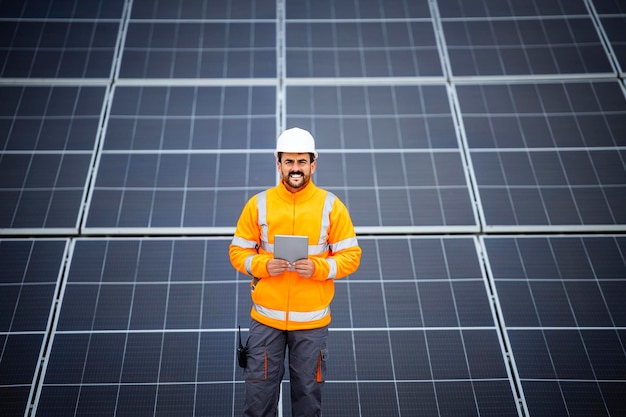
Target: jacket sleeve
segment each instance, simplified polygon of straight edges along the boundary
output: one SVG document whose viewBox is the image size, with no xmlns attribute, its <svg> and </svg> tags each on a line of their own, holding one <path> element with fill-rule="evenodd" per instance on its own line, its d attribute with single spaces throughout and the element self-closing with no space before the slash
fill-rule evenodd
<svg viewBox="0 0 626 417">
<path fill-rule="evenodd" d="M 256 197 L 252 197 L 246 204 L 243 209 L 238 221 L 233 239 L 229 247 L 229 256 L 232 266 L 239 271 L 245 274 L 259 278 L 268 277 L 267 268 L 267 264 L 271 258 L 271 255 L 259 253 L 260 239 L 260 228 L 258 224 L 258 213 L 256 203 Z"/>
<path fill-rule="evenodd" d="M 346 206 L 337 198 L 334 203 L 330 216 L 330 225 L 328 231 L 328 242 L 330 246 L 330 255 L 326 258 L 313 258 L 315 265 L 315 272 L 312 278 L 318 280 L 337 279 L 342 278 L 355 272 L 359 268 L 362 251 L 358 244 L 353 224 Z"/>
</svg>

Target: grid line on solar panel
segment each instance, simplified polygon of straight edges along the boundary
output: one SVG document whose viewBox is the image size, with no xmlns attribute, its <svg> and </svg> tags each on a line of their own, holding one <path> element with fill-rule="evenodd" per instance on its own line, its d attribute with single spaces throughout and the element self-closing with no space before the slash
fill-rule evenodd
<svg viewBox="0 0 626 417">
<path fill-rule="evenodd" d="M 247 284 L 236 279 L 227 283 L 235 274 L 224 256 L 229 239 L 85 239 L 76 240 L 61 303 L 61 309 L 38 406 L 43 410 L 66 410 L 79 404 L 90 404 L 90 393 L 120 392 L 150 387 L 150 399 L 160 397 L 175 387 L 188 390 L 189 395 L 207 384 L 233 388 L 240 380 L 234 364 L 233 349 L 236 336 L 233 318 L 245 319 L 250 305 L 234 307 L 237 291 L 246 292 Z M 376 328 L 375 315 L 358 309 L 349 314 L 367 326 L 354 334 L 362 342 L 355 345 L 342 343 L 354 330 L 333 330 L 337 355 L 366 358 L 355 362 L 359 377 L 337 374 L 332 379 L 360 381 L 358 385 L 382 383 L 389 387 L 403 384 L 428 383 L 442 387 L 452 382 L 467 389 L 467 405 L 478 402 L 477 407 L 496 407 L 502 415 L 515 415 L 515 403 L 504 361 L 494 360 L 494 355 L 502 355 L 500 343 L 495 330 L 474 240 L 470 238 L 391 239 L 363 239 L 367 259 L 385 261 L 373 270 L 382 271 L 384 281 L 372 284 L 389 290 L 387 303 L 378 304 L 389 310 L 380 330 Z M 427 306 L 426 325 L 431 329 L 405 327 L 415 323 L 394 321 L 398 316 L 393 313 L 397 294 L 390 289 L 403 282 L 406 258 L 405 251 L 414 253 L 410 258 L 418 281 L 424 281 L 420 290 L 422 299 L 439 298 L 454 307 L 448 312 Z M 337 288 L 351 286 L 352 309 L 365 299 L 355 291 L 368 284 L 355 274 L 354 282 L 340 281 Z M 423 361 L 415 367 L 412 353 L 419 341 L 430 346 L 430 357 L 420 348 Z M 380 363 L 372 369 L 364 366 L 372 355 L 389 358 L 391 369 Z M 384 403 L 410 400 L 390 390 L 380 397 Z M 433 318 L 445 315 L 458 318 L 448 323 L 428 320 L 431 313 Z M 481 394 L 482 386 L 498 390 L 489 400 Z M 181 395 L 170 398 L 172 407 L 180 408 Z M 434 403 L 444 398 L 432 393 L 426 397 Z M 68 354 L 75 360 L 70 368 L 64 358 Z M 407 283 L 418 294 L 415 278 Z M 156 408 L 160 413 L 167 407 L 158 401 Z M 329 413 L 339 404 L 328 402 Z M 239 311 L 224 311 L 226 304 Z M 59 401 L 59 396 L 70 398 L 69 402 Z M 122 401 L 118 412 L 128 406 Z M 207 320 L 200 313 L 206 307 Z M 342 325 L 339 312 L 336 326 Z M 338 366 L 337 372 L 350 372 Z M 482 309 L 485 315 L 475 314 Z"/>
<path fill-rule="evenodd" d="M 603 225 L 620 227 L 626 224 L 626 219 L 623 213 L 623 194 L 626 187 L 626 166 L 623 152 L 591 150 L 580 151 L 540 152 L 471 152 L 472 166 L 475 173 L 486 224 L 494 226 L 501 225 L 535 225 L 558 226 L 570 225 L 595 226 Z"/>
<path fill-rule="evenodd" d="M 145 87 L 117 86 L 114 91 L 103 148 L 104 150 L 143 149 L 266 149 L 270 150 L 274 149 L 275 134 L 276 87 L 245 86 L 240 87 L 172 86 L 159 87 L 155 86 Z"/>
<path fill-rule="evenodd" d="M 555 74 L 610 74 L 614 71 L 602 41 L 592 20 L 586 16 L 582 17 L 523 18 L 458 21 L 443 19 L 442 24 L 445 35 L 445 41 L 452 71 L 455 76 L 477 76 L 530 75 L 537 76 Z"/>
<path fill-rule="evenodd" d="M 626 285 L 625 245 L 622 236 L 608 236 L 594 237 L 582 236 L 578 237 L 494 238 L 484 238 L 492 274 L 495 281 L 503 311 L 503 319 L 508 326 L 522 327 L 529 326 L 576 327 L 609 327 L 623 326 L 626 321 L 626 311 L 618 300 Z"/>
<path fill-rule="evenodd" d="M 2 31 L 4 35 L 0 44 L 0 76 L 4 78 L 61 78 L 65 79 L 110 78 L 112 72 L 116 45 L 119 29 L 119 22 L 79 20 L 57 21 L 17 20 L 4 22 Z"/>
<path fill-rule="evenodd" d="M 190 22 L 180 21 L 176 23 L 156 21 L 143 22 L 131 20 L 126 34 L 119 74 L 120 78 L 249 78 L 276 77 L 276 22 Z"/>
<path fill-rule="evenodd" d="M 333 323 L 344 326 L 332 332 L 341 337 L 341 358 L 349 358 L 345 367 L 335 368 L 346 374 L 327 383 L 325 415 L 350 415 L 357 408 L 366 415 L 457 415 L 472 409 L 476 414 L 521 415 L 512 386 L 520 384 L 525 415 L 541 414 L 547 408 L 559 416 L 573 411 L 592 415 L 625 414 L 621 393 L 626 385 L 619 374 L 624 368 L 623 333 L 606 323 L 623 321 L 624 278 L 599 279 L 599 284 L 580 279 L 590 269 L 579 262 L 592 257 L 572 244 L 558 267 L 573 276 L 571 279 L 499 280 L 500 298 L 508 300 L 508 320 L 528 306 L 532 297 L 542 324 L 522 322 L 505 327 L 521 379 L 498 370 L 505 363 L 492 360 L 502 354 L 482 274 L 465 271 L 463 261 L 446 262 L 464 273 L 441 274 L 441 265 L 425 258 L 410 265 L 403 256 L 383 255 L 357 278 L 338 282 Z M 74 318 L 66 315 L 55 333 L 61 350 L 65 340 L 83 341 L 86 336 L 96 343 L 84 355 L 85 383 L 44 385 L 38 414 L 237 414 L 235 410 L 243 400 L 243 385 L 233 371 L 234 323 L 247 322 L 249 306 L 242 302 L 221 314 L 225 302 L 246 293 L 248 284 L 236 274 L 232 286 L 227 279 L 203 283 L 203 255 L 193 243 L 173 256 L 177 260 L 188 250 L 193 253 L 171 269 L 195 278 L 171 282 L 163 276 L 160 248 L 144 261 L 129 259 L 143 282 L 116 281 L 129 265 L 102 266 L 104 282 L 77 280 L 66 286 L 66 306 L 77 306 Z M 246 198 L 275 181 L 271 153 L 275 136 L 275 99 L 264 101 L 271 112 L 194 114 L 185 95 L 168 108 L 161 101 L 150 102 L 156 112 L 144 114 L 117 100 L 123 111 L 109 118 L 105 149 L 98 157 L 101 168 L 90 195 L 90 226 L 119 227 L 114 233 L 182 233 L 211 224 L 234 226 L 235 219 L 222 216 L 221 211 L 235 216 Z M 584 73 L 605 68 L 596 39 L 587 22 L 590 11 L 604 30 L 618 62 L 621 56 L 621 32 L 615 31 L 624 8 L 615 1 L 520 1 L 426 2 L 372 0 L 363 2 L 285 2 L 288 24 L 339 27 L 344 36 L 316 50 L 315 60 L 298 69 L 315 75 L 307 79 L 291 80 L 293 88 L 310 80 L 312 84 L 378 84 L 386 80 L 402 91 L 407 81 L 397 75 L 441 72 L 436 43 L 416 62 L 409 41 L 395 34 L 407 24 L 426 28 L 437 24 L 438 14 L 448 24 L 499 27 L 505 22 L 539 28 L 516 33 L 525 36 L 543 35 L 550 44 L 527 44 L 518 39 L 500 49 L 501 39 L 513 39 L 514 31 L 469 29 L 471 53 L 488 55 L 467 71 L 494 75 L 494 68 L 513 78 L 521 69 L 529 71 L 528 79 L 545 76 L 534 71 L 578 71 L 571 76 L 598 77 L 605 73 Z M 500 189 L 518 196 L 515 206 L 531 224 L 543 214 L 558 223 L 550 227 L 573 231 L 581 216 L 589 230 L 597 233 L 623 204 L 624 165 L 624 97 L 619 96 L 619 81 L 519 90 L 512 102 L 488 94 L 485 113 L 473 113 L 481 105 L 461 107 L 469 145 L 466 158 L 492 170 L 506 186 Z M 289 122 L 311 128 L 316 137 L 350 139 L 321 147 L 321 162 L 332 167 L 332 171 L 319 170 L 315 179 L 354 206 L 376 206 L 377 213 L 359 213 L 359 224 L 400 224 L 394 230 L 401 233 L 415 231 L 404 223 L 434 226 L 435 234 L 446 230 L 440 226 L 476 224 L 452 111 L 402 114 L 376 112 L 398 105 L 380 93 L 356 99 L 371 107 L 360 114 L 333 112 L 330 100 L 316 110 L 289 115 Z M 218 46 L 207 52 L 199 47 L 203 28 L 217 28 L 217 34 L 235 27 L 274 24 L 276 4 L 258 2 L 133 2 L 131 25 L 160 28 L 163 34 L 177 34 L 181 55 L 173 55 L 168 43 L 174 36 L 160 39 L 161 45 L 139 45 L 137 61 L 128 68 L 138 77 L 118 80 L 118 90 L 146 85 L 169 87 L 167 95 L 181 92 L 172 86 L 190 86 L 194 78 L 156 79 L 151 77 L 212 75 L 213 80 L 195 80 L 213 87 L 220 77 L 242 77 L 223 81 L 224 85 L 247 82 L 244 77 L 272 76 L 273 57 L 255 48 L 242 47 L 229 62 Z M 96 129 L 98 117 L 59 114 L 0 118 L 0 132 L 31 132 L 41 122 L 45 136 L 29 134 L 29 141 L 6 134 L 5 166 L 22 166 L 24 158 L 84 157 L 94 145 L 85 134 Z M 82 23 L 117 24 L 121 2 L 50 2 L 46 8 L 35 7 L 39 2 L 0 3 L 0 16 L 11 16 L 11 24 L 30 24 L 37 31 L 41 22 L 66 30 L 78 23 L 67 19 L 84 18 Z M 185 352 L 200 353 L 194 342 L 212 343 L 206 357 L 220 359 L 217 367 L 201 361 L 181 364 L 167 352 L 163 368 L 139 361 L 118 367 L 118 342 L 126 337 L 142 353 L 149 337 L 172 344 L 181 339 Z M 23 415 L 32 379 L 28 365 L 37 363 L 35 353 L 25 359 L 26 368 L 0 373 L 26 381 L 9 391 L 0 388 L 0 404 L 8 395 Z M 55 71 L 54 57 L 46 57 L 60 51 L 37 50 L 39 62 L 52 64 L 33 73 L 77 77 L 71 82 L 85 87 L 90 80 L 78 80 L 81 64 L 71 70 Z M 351 35 L 359 26 L 371 28 L 371 34 L 389 29 L 388 44 L 362 49 Z M 415 354 L 407 348 L 422 337 L 430 340 L 435 357 L 415 363 Z M 268 160 L 259 162 L 260 176 L 249 175 L 249 162 L 267 150 Z M 362 310 L 359 299 L 372 301 L 375 306 L 355 320 L 364 327 L 354 328 L 353 312 Z M 31 329 L 46 314 L 34 314 L 14 328 Z M 52 180 L 38 174 L 22 179 L 23 184 L 48 184 Z M 153 315 L 132 313 L 148 311 L 169 296 L 171 311 L 155 307 Z M 383 358 L 385 364 L 370 369 L 359 358 Z M 352 332 L 373 345 L 354 349 Z M 26 194 L 51 190 L 21 186 L 10 190 Z M 389 248 L 373 250 L 367 239 L 362 242 L 370 257 Z M 33 199 L 22 198 L 22 206 L 39 212 Z M 544 268 L 547 262 L 525 261 L 527 269 Z M 436 371 L 440 378 L 419 378 L 419 372 Z M 596 267 L 612 269 L 617 263 L 610 259 Z M 27 74 L 28 64 L 6 67 Z M 30 295 L 35 286 L 21 285 L 22 295 Z M 284 415 L 289 415 L 290 399 L 283 398 Z M 353 76 L 349 79 L 322 79 L 315 76 Z M 404 203 L 400 207 L 384 205 L 393 198 Z M 72 123 L 70 140 L 59 140 Z M 209 382 L 194 380 L 192 368 Z M 535 61 L 536 45 L 546 53 Z M 371 379 L 356 379 L 356 368 Z M 235 273 L 227 265 L 222 269 L 228 277 Z M 217 329 L 196 331 L 204 323 Z M 24 342 L 11 332 L 14 346 Z M 429 7 L 439 7 L 432 22 Z M 216 307 L 200 314 L 200 305 Z M 116 380 L 116 368 L 127 372 Z M 6 209 L 13 200 L 0 198 Z M 247 78 L 257 86 L 265 81 Z M 232 108 L 246 108 L 238 101 Z"/>
<path fill-rule="evenodd" d="M 429 5 L 425 2 L 414 2 L 403 0 L 374 0 L 367 2 L 336 2 L 331 0 L 299 1 L 287 0 L 285 4 L 286 16 L 287 20 L 304 19 L 310 20 L 319 19 L 387 19 L 410 18 L 426 18 L 430 17 L 430 10 Z"/>
<path fill-rule="evenodd" d="M 462 18 L 512 16 L 553 16 L 576 15 L 587 15 L 589 12 L 583 0 L 546 0 L 512 1 L 503 2 L 496 0 L 476 0 L 469 2 L 458 0 L 438 0 L 437 3 L 441 16 L 445 18 Z"/>
<path fill-rule="evenodd" d="M 6 86 L 0 86 L 0 94 L 4 98 L 0 104 L 0 151 L 20 151 L 31 150 L 35 151 L 54 150 L 93 150 L 96 140 L 104 100 L 105 88 L 88 86 Z"/>
<path fill-rule="evenodd" d="M 102 392 L 108 387 L 117 391 L 142 386 L 161 392 L 176 387 L 186 387 L 193 391 L 206 384 L 230 386 L 238 385 L 239 378 L 233 379 L 234 362 L 231 349 L 234 342 L 235 333 L 194 333 L 176 333 L 82 334 L 60 334 L 51 353 L 39 406 L 53 409 L 49 402 L 59 397 L 61 388 L 76 390 L 71 403 L 76 404 L 76 397 L 84 395 L 78 389 L 91 388 Z M 441 387 L 453 383 L 469 390 L 464 409 L 479 399 L 477 407 L 496 407 L 504 415 L 516 415 L 512 390 L 503 361 L 494 360 L 501 354 L 497 335 L 491 331 L 465 330 L 461 331 L 437 330 L 428 331 L 392 331 L 388 336 L 384 331 L 350 333 L 342 331 L 333 331 L 330 340 L 340 342 L 332 347 L 338 358 L 347 357 L 364 359 L 353 362 L 357 373 L 329 375 L 328 383 L 358 383 L 361 388 L 370 384 L 392 387 L 396 385 L 424 383 Z M 399 374 L 395 377 L 390 373 L 381 373 L 387 362 L 380 359 L 391 359 L 392 353 L 398 362 L 393 366 Z M 378 397 L 386 404 L 394 404 L 399 400 L 393 389 Z M 499 388 L 491 393 L 491 399 L 483 397 L 481 386 Z M 425 397 L 432 401 L 443 401 L 436 389 Z M 171 404 L 179 409 L 188 401 L 178 396 Z M 325 409 L 331 412 L 340 405 L 329 400 Z M 372 356 L 379 358 L 375 366 L 368 365 Z M 73 365 L 68 367 L 65 357 L 75 358 Z M 349 343 L 350 336 L 358 339 L 356 344 Z M 89 402 L 88 398 L 82 398 L 78 403 Z M 415 352 L 419 352 L 419 361 L 415 360 Z M 67 368 L 60 369 L 64 362 Z"/>
<path fill-rule="evenodd" d="M 273 155 L 256 156 L 221 153 L 170 153 L 164 152 L 112 153 L 104 152 L 99 162 L 98 173 L 91 198 L 87 227 L 166 227 L 215 226 L 230 227 L 236 223 L 236 215 L 245 202 L 245 198 L 275 184 L 275 173 L 271 166 Z M 434 156 L 423 153 L 397 153 L 393 152 L 370 155 L 357 153 L 348 155 L 322 154 L 318 163 L 325 168 L 314 179 L 319 185 L 337 194 L 351 209 L 355 224 L 362 226 L 398 226 L 402 225 L 459 227 L 477 225 L 460 154 L 453 152 L 443 152 Z M 378 165 L 374 172 L 364 172 L 359 176 L 364 159 L 374 159 Z M 242 160 L 247 161 L 247 177 L 240 174 Z M 404 177 L 397 177 L 397 166 L 403 166 Z M 342 181 L 344 171 L 348 174 L 348 183 Z"/>
<path fill-rule="evenodd" d="M 566 409 L 575 409 L 579 412 L 602 416 L 619 415 L 625 410 L 623 404 L 616 401 L 614 392 L 624 386 L 626 371 L 626 359 L 623 330 L 626 314 L 621 298 L 626 288 L 626 267 L 624 238 L 620 235 L 580 236 L 483 237 L 482 241 L 486 250 L 487 268 L 495 289 L 497 302 L 516 373 L 519 377 L 525 405 L 530 415 L 548 407 L 559 415 L 564 415 Z M 584 393 L 582 399 L 573 396 Z M 540 394 L 541 389 L 550 395 Z"/>
<path fill-rule="evenodd" d="M 162 2 L 154 2 L 150 0 L 134 0 L 131 18 L 132 20 L 149 19 L 181 19 L 185 20 L 194 19 L 225 19 L 229 20 L 250 19 L 276 19 L 276 3 L 267 1 L 245 1 L 223 2 L 190 2 L 181 0 Z"/>
<path fill-rule="evenodd" d="M 0 308 L 2 312 L 0 316 L 0 332 L 42 332 L 46 330 L 53 301 L 58 285 L 57 281 L 60 275 L 60 270 L 65 256 L 66 244 L 65 240 L 53 240 L 1 239 L 0 244 L 0 269 L 2 273 L 0 277 Z"/>
<path fill-rule="evenodd" d="M 9 233 L 18 229 L 59 228 L 76 228 L 85 192 L 85 184 L 92 156 L 91 154 L 11 154 L 5 153 L 0 155 L 0 194 L 2 198 L 0 213 L 0 228 Z"/>
<path fill-rule="evenodd" d="M 369 149 L 392 148 L 406 149 L 417 148 L 455 148 L 459 147 L 455 132 L 455 125 L 446 88 L 442 85 L 401 85 L 365 86 L 288 86 L 285 97 L 287 126 L 301 126 L 311 131 L 316 138 L 317 147 L 324 149 Z"/>
<path fill-rule="evenodd" d="M 306 78 L 325 77 L 436 77 L 443 75 L 439 57 L 437 41 L 431 21 L 353 21 L 320 21 L 304 22 L 287 20 L 285 32 L 285 49 L 286 77 Z"/>
<path fill-rule="evenodd" d="M 3 2 L 0 6 L 0 14 L 1 18 L 22 19 L 99 19 L 99 20 L 120 18 L 123 12 L 124 0 L 104 0 L 87 2 L 78 0 L 62 1 L 55 1 L 44 3 L 38 1 L 26 0 L 21 2 Z"/>
<path fill-rule="evenodd" d="M 0 307 L 0 399 L 3 415 L 12 416 L 25 415 L 29 409 L 29 403 L 41 360 L 48 333 L 62 269 L 66 257 L 67 241 L 59 239 L 0 239 Z"/>
<path fill-rule="evenodd" d="M 561 83 L 520 83 L 477 85 L 457 85 L 456 89 L 463 125 L 463 133 L 467 140 L 471 168 L 476 182 L 486 226 L 570 227 L 575 226 L 596 227 L 621 227 L 626 220 L 623 215 L 621 196 L 626 185 L 626 159 L 622 150 L 626 129 L 626 100 L 623 93 L 613 81 L 580 81 Z"/>
</svg>

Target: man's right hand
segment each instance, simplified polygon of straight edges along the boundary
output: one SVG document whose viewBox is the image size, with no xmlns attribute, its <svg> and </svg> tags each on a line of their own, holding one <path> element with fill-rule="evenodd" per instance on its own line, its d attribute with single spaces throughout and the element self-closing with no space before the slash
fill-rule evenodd
<svg viewBox="0 0 626 417">
<path fill-rule="evenodd" d="M 268 275 L 273 276 L 280 275 L 288 270 L 290 266 L 289 262 L 285 260 L 273 258 L 268 262 L 267 267 Z"/>
</svg>

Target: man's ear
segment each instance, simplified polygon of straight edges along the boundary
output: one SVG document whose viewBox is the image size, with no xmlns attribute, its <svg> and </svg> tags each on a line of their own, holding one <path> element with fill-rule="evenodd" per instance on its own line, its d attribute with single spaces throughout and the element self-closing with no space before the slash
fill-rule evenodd
<svg viewBox="0 0 626 417">
<path fill-rule="evenodd" d="M 311 174 L 312 176 L 314 172 L 315 172 L 317 164 L 317 159 L 315 160 L 311 163 Z"/>
</svg>

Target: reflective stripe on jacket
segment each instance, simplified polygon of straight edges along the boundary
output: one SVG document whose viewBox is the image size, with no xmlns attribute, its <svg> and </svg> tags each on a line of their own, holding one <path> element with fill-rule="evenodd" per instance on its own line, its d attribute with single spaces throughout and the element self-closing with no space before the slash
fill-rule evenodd
<svg viewBox="0 0 626 417">
<path fill-rule="evenodd" d="M 251 317 L 266 325 L 283 330 L 294 330 L 318 328 L 329 324 L 331 319 L 329 306 L 334 296 L 334 279 L 342 278 L 356 271 L 360 262 L 361 252 L 347 208 L 335 195 L 316 186 L 310 180 L 308 186 L 296 193 L 291 193 L 282 184 L 257 194 L 248 201 L 241 213 L 229 251 L 231 263 L 238 271 L 254 277 L 251 283 L 252 306 Z M 268 276 L 267 263 L 273 258 L 274 236 L 280 234 L 309 236 L 309 258 L 314 262 L 315 272 L 311 278 L 302 278 L 295 272 L 288 271 L 278 276 Z"/>
</svg>

